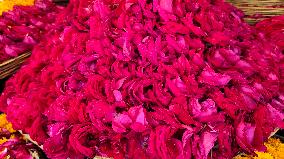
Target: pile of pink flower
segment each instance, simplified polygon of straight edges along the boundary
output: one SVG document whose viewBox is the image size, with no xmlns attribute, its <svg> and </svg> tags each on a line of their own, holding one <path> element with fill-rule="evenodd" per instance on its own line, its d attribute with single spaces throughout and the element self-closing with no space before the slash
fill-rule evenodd
<svg viewBox="0 0 284 159">
<path fill-rule="evenodd" d="M 264 33 L 266 37 L 270 39 L 271 41 L 272 42 L 276 44 L 282 52 L 283 54 L 284 52 L 284 15 L 279 15 L 281 16 L 276 16 L 262 21 L 258 23 L 257 22 L 256 29 Z"/>
<path fill-rule="evenodd" d="M 277 48 L 274 49 L 279 49 L 284 55 L 284 13 L 283 15 L 277 16 L 267 19 L 261 21 L 256 24 L 255 27 L 260 34 L 266 38 L 267 38 L 270 43 L 272 43 L 276 44 Z M 280 75 L 282 75 L 278 78 L 283 79 L 279 81 L 279 86 L 284 86 L 284 60 L 283 58 L 279 58 L 281 59 L 280 64 Z M 283 109 L 279 109 L 283 111 L 284 111 L 284 107 L 280 107 Z"/>
<path fill-rule="evenodd" d="M 54 22 L 56 18 L 57 13 L 63 9 L 57 6 L 49 0 L 37 0 L 34 6 L 15 6 L 13 10 L 8 12 L 3 13 L 0 17 L 0 62 L 2 62 L 9 59 L 31 50 L 35 44 L 36 45 L 39 42 L 46 32 L 55 27 Z"/>
<path fill-rule="evenodd" d="M 254 150 L 263 151 L 267 148 L 263 144 L 276 128 L 284 128 L 283 118 L 284 98 L 284 85 L 279 85 L 284 79 L 283 55 L 278 47 L 253 27 L 244 22 L 242 12 L 222 0 L 119 0 L 71 0 L 67 8 L 57 15 L 56 27 L 35 46 L 29 62 L 6 83 L 6 87 L 1 97 L 0 110 L 4 111 L 15 128 L 22 130 L 41 145 L 49 158 L 61 159 L 66 158 L 89 158 L 100 156 L 122 159 L 126 158 L 181 159 L 231 158 L 240 152 L 254 154 Z"/>
</svg>

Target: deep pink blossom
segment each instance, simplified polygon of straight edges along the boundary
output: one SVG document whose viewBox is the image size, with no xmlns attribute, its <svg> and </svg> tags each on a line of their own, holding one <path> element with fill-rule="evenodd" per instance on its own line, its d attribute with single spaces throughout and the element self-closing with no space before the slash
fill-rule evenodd
<svg viewBox="0 0 284 159">
<path fill-rule="evenodd" d="M 211 1 L 207 0 L 189 1 L 171 0 L 121 0 L 113 1 L 71 0 L 69 4 L 57 17 L 56 25 L 39 44 L 34 47 L 32 56 L 26 64 L 7 82 L 5 90 L 1 96 L 0 109 L 7 113 L 9 119 L 17 129 L 21 129 L 42 145 L 49 158 L 79 158 L 99 156 L 121 158 L 186 159 L 190 158 L 205 159 L 209 157 L 218 158 L 231 158 L 241 151 L 252 153 L 256 150 L 263 150 L 263 144 L 276 127 L 283 128 L 284 87 L 280 85 L 284 79 L 284 58 L 278 48 L 253 27 L 244 22 L 243 13 L 222 0 Z"/>
</svg>

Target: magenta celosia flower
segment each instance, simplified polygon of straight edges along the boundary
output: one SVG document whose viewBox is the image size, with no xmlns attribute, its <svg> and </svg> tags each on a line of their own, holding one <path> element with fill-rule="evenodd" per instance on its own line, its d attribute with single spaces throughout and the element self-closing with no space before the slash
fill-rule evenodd
<svg viewBox="0 0 284 159">
<path fill-rule="evenodd" d="M 32 57 L 13 78 L 7 82 L 5 90 L 2 95 L 0 109 L 7 113 L 8 117 L 17 128 L 31 134 L 32 138 L 42 144 L 48 157 L 53 158 L 79 158 L 99 156 L 119 158 L 187 158 L 207 159 L 209 155 L 215 158 L 231 158 L 241 151 L 252 153 L 256 150 L 263 150 L 263 144 L 273 130 L 277 127 L 283 128 L 283 107 L 284 103 L 283 88 L 279 83 L 283 83 L 283 56 L 277 47 L 242 20 L 243 14 L 231 5 L 220 0 L 214 1 L 205 0 L 187 1 L 158 0 L 150 1 L 143 0 L 131 1 L 71 0 L 67 8 L 57 15 L 56 27 L 34 48 Z"/>
</svg>

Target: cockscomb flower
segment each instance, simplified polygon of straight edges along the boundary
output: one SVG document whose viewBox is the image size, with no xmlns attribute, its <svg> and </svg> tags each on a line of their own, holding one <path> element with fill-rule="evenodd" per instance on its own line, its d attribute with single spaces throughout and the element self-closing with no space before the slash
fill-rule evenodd
<svg viewBox="0 0 284 159">
<path fill-rule="evenodd" d="M 19 6 L 14 6 L 13 10 L 8 10 L 10 11 L 4 12 L 1 16 L 1 8 L 6 5 L 11 4 L 9 5 L 15 4 L 17 0 L 5 0 L 0 3 L 0 62 L 7 60 L 29 51 L 40 41 L 44 34 L 54 27 L 54 23 L 56 18 L 56 14 L 63 8 L 57 6 L 49 0 L 40 0 L 32 1 L 32 6 L 22 6 L 29 3 L 27 2 L 19 3 L 18 2 Z M 28 0 L 26 1 L 30 1 L 32 0 Z"/>
<path fill-rule="evenodd" d="M 259 33 L 251 26 L 244 22 L 242 12 L 222 0 L 186 0 L 71 0 L 64 11 L 57 15 L 56 25 L 40 43 L 34 47 L 32 55 L 27 63 L 8 81 L 0 99 L 0 110 L 6 113 L 14 128 L 29 134 L 38 144 L 42 145 L 48 158 L 92 158 L 96 156 L 111 157 L 118 159 L 130 158 L 151 159 L 182 159 L 187 158 L 205 159 L 209 157 L 220 159 L 232 158 L 240 152 L 251 154 L 256 150 L 265 151 L 264 143 L 276 128 L 283 128 L 284 85 L 279 85 L 284 79 L 284 67 L 280 67 L 284 57 L 274 44 Z"/>
</svg>

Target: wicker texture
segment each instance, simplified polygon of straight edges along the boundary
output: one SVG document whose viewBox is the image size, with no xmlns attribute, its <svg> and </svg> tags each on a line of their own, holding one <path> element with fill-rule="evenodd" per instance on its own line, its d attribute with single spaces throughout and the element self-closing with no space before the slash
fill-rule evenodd
<svg viewBox="0 0 284 159">
<path fill-rule="evenodd" d="M 226 0 L 229 2 L 243 11 L 245 11 L 244 12 L 246 16 L 246 21 L 252 24 L 260 20 L 274 16 L 284 14 L 284 0 Z"/>
<path fill-rule="evenodd" d="M 0 64 L 0 79 L 3 79 L 11 75 L 17 71 L 18 69 L 25 60 L 29 57 L 31 53 L 29 52 L 27 52 L 19 56 L 12 59 L 10 59 Z"/>
</svg>

